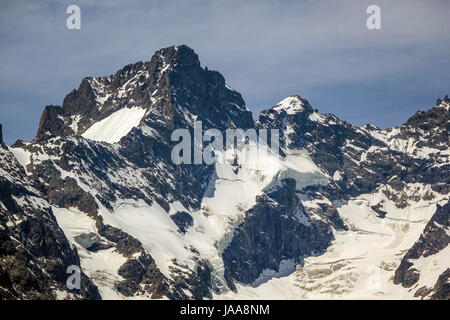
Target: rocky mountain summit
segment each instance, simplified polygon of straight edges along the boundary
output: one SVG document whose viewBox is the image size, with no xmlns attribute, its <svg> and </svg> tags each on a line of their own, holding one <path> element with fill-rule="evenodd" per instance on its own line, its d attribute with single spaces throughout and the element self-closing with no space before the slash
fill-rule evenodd
<svg viewBox="0 0 450 320">
<path fill-rule="evenodd" d="M 431 298 L 448 299 L 448 238 L 450 178 L 449 114 L 450 99 L 440 99 L 430 111 L 417 113 L 402 126 L 383 130 L 373 125 L 356 127 L 330 114 L 321 114 L 300 96 L 289 96 L 261 114 L 256 122 L 239 93 L 227 85 L 221 74 L 202 67 L 196 53 L 183 44 L 159 50 L 149 61 L 129 64 L 109 77 L 85 77 L 77 89 L 67 95 L 62 106 L 45 106 L 35 139 L 31 142 L 17 141 L 11 148 L 1 142 L 0 236 L 4 239 L 0 253 L 0 297 L 7 299 L 129 299 L 204 299 L 247 296 L 265 298 L 275 293 L 294 299 L 313 297 L 337 298 L 356 297 Z M 280 133 L 280 155 L 266 153 L 252 163 L 176 164 L 170 159 L 175 142 L 171 138 L 173 130 L 183 128 L 193 133 L 197 121 L 202 121 L 203 131 L 214 128 L 223 133 L 228 129 L 278 129 Z M 84 281 L 80 290 L 71 292 L 65 285 L 67 264 L 81 266 Z M 380 272 L 379 289 L 367 289 L 364 273 L 371 268 Z M 26 259 L 33 261 L 31 265 L 23 264 Z"/>
</svg>

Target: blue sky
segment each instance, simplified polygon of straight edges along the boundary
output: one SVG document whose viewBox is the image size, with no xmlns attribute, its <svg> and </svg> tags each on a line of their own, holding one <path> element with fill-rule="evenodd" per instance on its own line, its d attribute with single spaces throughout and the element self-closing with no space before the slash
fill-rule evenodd
<svg viewBox="0 0 450 320">
<path fill-rule="evenodd" d="M 136 61 L 148 61 L 156 50 L 175 44 L 187 44 L 199 54 L 202 65 L 222 73 L 230 86 L 239 91 L 256 118 L 259 111 L 270 107 L 287 95 L 298 94 L 309 100 L 312 105 L 324 113 L 333 113 L 342 119 L 358 125 L 370 122 L 384 128 L 401 124 L 416 111 L 431 108 L 437 99 L 449 93 L 450 85 L 450 1 L 441 0 L 353 1 L 279 1 L 250 0 L 208 1 L 204 0 L 124 1 L 39 1 L 7 0 L 2 2 L 0 13 L 0 60 L 0 121 L 3 125 L 5 141 L 10 144 L 19 138 L 29 140 L 34 137 L 43 107 L 50 104 L 61 105 L 66 94 L 78 86 L 83 77 L 110 75 L 123 66 Z M 81 7 L 81 30 L 67 30 L 66 25 L 66 7 L 72 3 Z M 366 25 L 366 9 L 372 3 L 381 7 L 381 30 L 367 30 Z"/>
</svg>

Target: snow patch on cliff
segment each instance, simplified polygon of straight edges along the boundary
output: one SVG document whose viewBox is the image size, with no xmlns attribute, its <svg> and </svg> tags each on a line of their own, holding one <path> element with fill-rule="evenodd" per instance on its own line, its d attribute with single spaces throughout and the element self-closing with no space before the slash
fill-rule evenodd
<svg viewBox="0 0 450 320">
<path fill-rule="evenodd" d="M 109 143 L 115 143 L 119 142 L 121 138 L 128 134 L 132 128 L 137 127 L 144 116 L 147 110 L 140 107 L 134 107 L 132 108 L 123 108 L 113 113 L 105 119 L 95 123 L 85 131 L 82 135 L 84 138 L 96 141 L 101 141 Z"/>
</svg>

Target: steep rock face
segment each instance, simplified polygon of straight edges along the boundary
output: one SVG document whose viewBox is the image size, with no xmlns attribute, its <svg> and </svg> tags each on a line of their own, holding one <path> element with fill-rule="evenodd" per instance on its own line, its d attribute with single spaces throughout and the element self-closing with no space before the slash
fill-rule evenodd
<svg viewBox="0 0 450 320">
<path fill-rule="evenodd" d="M 192 216 L 188 213 L 183 211 L 179 211 L 177 212 L 171 216 L 172 219 L 178 227 L 181 232 L 186 233 L 186 232 L 194 223 Z"/>
<path fill-rule="evenodd" d="M 433 288 L 433 292 L 434 292 L 431 297 L 431 299 L 438 300 L 449 300 L 450 298 L 450 268 L 448 268 L 445 272 L 440 275 L 438 280 Z"/>
<path fill-rule="evenodd" d="M 418 260 L 438 255 L 446 250 L 450 241 L 450 202 L 442 206 L 438 205 L 435 213 L 426 226 L 421 236 L 408 251 L 403 258 L 395 273 L 394 282 L 408 288 L 413 286 L 419 281 L 421 277 L 427 277 L 427 270 L 420 270 L 414 266 L 419 262 Z M 448 288 L 443 281 L 443 278 L 448 277 L 448 271 L 447 269 L 436 283 L 435 290 L 441 292 L 435 294 L 435 298 L 444 295 L 448 295 Z M 428 290 L 427 295 L 430 293 Z"/>
<path fill-rule="evenodd" d="M 66 283 L 69 276 L 66 272 L 69 266 L 81 266 L 76 249 L 72 247 L 57 223 L 51 208 L 42 192 L 42 186 L 28 177 L 13 155 L 5 147 L 0 145 L 0 299 L 101 299 L 97 288 L 85 274 L 81 273 L 81 289 L 69 290 Z"/>
<path fill-rule="evenodd" d="M 235 230 L 233 239 L 223 254 L 227 279 L 231 284 L 233 280 L 249 284 L 254 282 L 261 274 L 263 270 L 268 269 L 278 271 L 281 260 L 293 260 L 299 263 L 304 256 L 319 254 L 328 247 L 333 237 L 330 227 L 321 221 L 312 221 L 306 214 L 295 193 L 296 184 L 294 179 L 289 178 L 282 181 L 281 185 L 268 190 L 262 195 L 257 197 L 255 205 L 246 212 L 244 221 Z"/>
<path fill-rule="evenodd" d="M 50 137 L 66 135 L 71 133 L 73 131 L 69 129 L 71 128 L 66 127 L 62 118 L 63 112 L 59 106 L 50 105 L 45 107 L 41 117 L 36 138 L 37 140 L 41 140 L 47 138 L 45 137 Z"/>
</svg>

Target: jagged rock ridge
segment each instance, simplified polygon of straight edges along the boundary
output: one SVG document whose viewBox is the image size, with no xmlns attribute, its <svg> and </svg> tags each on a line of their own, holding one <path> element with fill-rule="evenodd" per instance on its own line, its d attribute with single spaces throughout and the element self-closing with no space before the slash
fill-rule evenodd
<svg viewBox="0 0 450 320">
<path fill-rule="evenodd" d="M 290 96 L 260 115 L 255 124 L 240 94 L 226 85 L 219 72 L 203 69 L 195 52 L 185 45 L 158 50 L 150 61 L 128 65 L 109 77 L 87 78 L 64 99 L 63 106 L 47 106 L 43 112 L 37 136 L 31 143 L 19 141 L 11 149 L 31 181 L 39 181 L 42 197 L 49 203 L 67 239 L 77 248 L 82 268 L 98 287 L 103 298 L 128 297 L 186 299 L 208 298 L 236 290 L 235 282 L 251 284 L 267 269 L 278 271 L 280 264 L 287 259 L 302 265 L 303 258 L 325 252 L 337 234 L 356 229 L 342 210 L 352 199 L 366 195 L 375 195 L 368 208 L 379 219 L 391 220 L 396 212 L 424 202 L 432 208 L 448 197 L 450 181 L 448 130 L 450 101 L 446 97 L 427 113 L 419 112 L 401 127 L 382 130 L 372 125 L 356 127 L 330 114 L 324 115 L 313 109 L 307 100 L 298 96 Z M 195 120 L 203 122 L 203 129 L 216 128 L 222 131 L 228 128 L 279 128 L 281 133 L 281 156 L 267 158 L 256 164 L 198 165 L 175 165 L 171 160 L 171 132 L 177 128 L 192 129 Z M 101 261 L 105 255 L 111 264 L 94 266 L 88 261 Z M 443 275 L 435 285 L 441 289 L 443 281 Z"/>
</svg>

